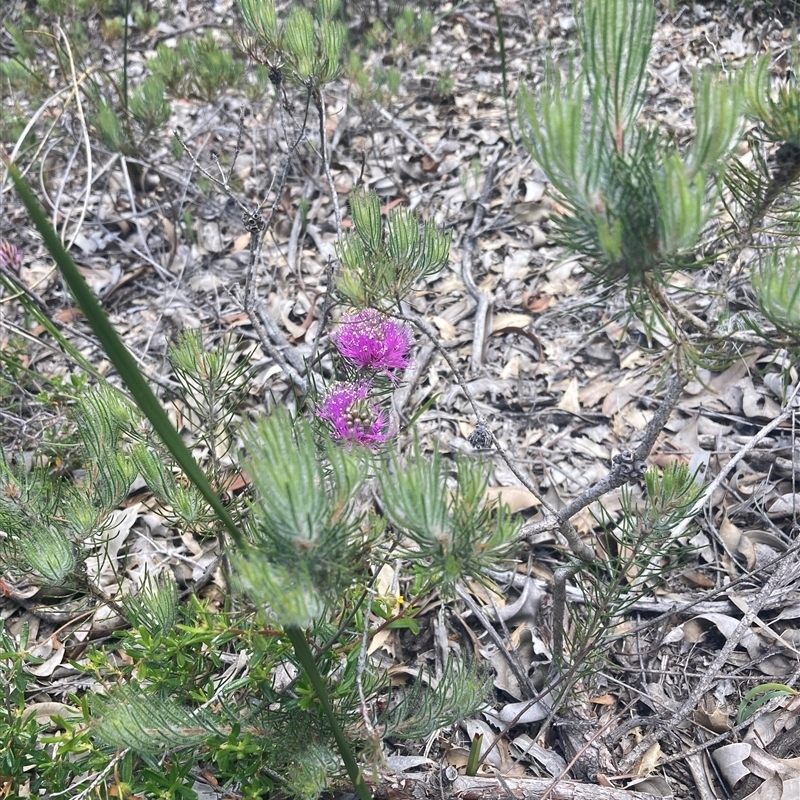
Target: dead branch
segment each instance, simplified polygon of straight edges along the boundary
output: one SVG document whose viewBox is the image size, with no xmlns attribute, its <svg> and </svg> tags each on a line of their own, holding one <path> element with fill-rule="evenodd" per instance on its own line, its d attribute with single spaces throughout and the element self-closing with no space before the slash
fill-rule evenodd
<svg viewBox="0 0 800 800">
<path fill-rule="evenodd" d="M 505 777 L 501 780 L 496 778 L 456 776 L 452 781 L 438 773 L 417 774 L 413 773 L 404 773 L 398 776 L 390 775 L 382 776 L 380 783 L 374 783 L 370 786 L 376 800 L 496 800 L 507 797 L 511 800 L 540 800 L 551 786 L 552 781 L 547 778 L 517 778 Z M 550 790 L 549 800 L 656 800 L 655 795 L 569 781 L 561 781 Z"/>
<path fill-rule="evenodd" d="M 471 225 L 464 238 L 462 252 L 462 279 L 468 293 L 476 303 L 472 352 L 470 364 L 471 371 L 475 373 L 482 367 L 486 336 L 486 330 L 491 304 L 489 297 L 476 286 L 472 270 L 473 252 L 491 193 L 501 152 L 499 148 L 494 159 L 488 167 L 482 191 L 475 205 L 475 211 Z"/>
</svg>

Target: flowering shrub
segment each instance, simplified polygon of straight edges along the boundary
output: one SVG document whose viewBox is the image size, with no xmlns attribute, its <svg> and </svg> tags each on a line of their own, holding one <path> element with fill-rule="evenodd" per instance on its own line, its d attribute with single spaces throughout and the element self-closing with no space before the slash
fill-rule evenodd
<svg viewBox="0 0 800 800">
<path fill-rule="evenodd" d="M 329 423 L 333 435 L 337 438 L 362 445 L 373 446 L 382 443 L 389 437 L 387 416 L 369 398 L 371 384 L 365 380 L 357 383 L 336 383 L 329 390 L 324 400 L 317 409 L 318 417 Z"/>
<path fill-rule="evenodd" d="M 405 369 L 410 363 L 408 351 L 413 339 L 406 326 L 385 316 L 375 309 L 369 308 L 343 318 L 341 329 L 332 337 L 341 355 L 358 369 L 368 369 L 385 372 L 391 375 L 390 370 Z"/>
</svg>

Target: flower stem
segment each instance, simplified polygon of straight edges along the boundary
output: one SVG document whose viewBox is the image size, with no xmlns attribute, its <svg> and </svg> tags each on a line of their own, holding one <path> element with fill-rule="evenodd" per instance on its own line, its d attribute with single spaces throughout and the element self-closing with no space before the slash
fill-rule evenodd
<svg viewBox="0 0 800 800">
<path fill-rule="evenodd" d="M 292 644 L 296 655 L 307 675 L 321 704 L 324 713 L 328 720 L 340 754 L 359 800 L 374 800 L 365 782 L 362 774 L 357 764 L 351 748 L 334 713 L 326 687 L 304 634 L 302 630 L 295 626 L 289 626 L 284 630 Z"/>
</svg>

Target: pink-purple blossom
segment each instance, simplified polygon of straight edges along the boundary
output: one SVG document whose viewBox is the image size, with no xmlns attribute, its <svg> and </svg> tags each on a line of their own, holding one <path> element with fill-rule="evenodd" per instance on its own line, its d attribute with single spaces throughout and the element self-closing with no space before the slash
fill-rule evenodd
<svg viewBox="0 0 800 800">
<path fill-rule="evenodd" d="M 14 245 L 5 240 L 0 240 L 0 265 L 7 268 L 19 276 L 22 263 L 22 252 Z"/>
<path fill-rule="evenodd" d="M 408 352 L 412 342 L 411 334 L 406 326 L 385 316 L 375 309 L 365 309 L 356 314 L 345 316 L 338 331 L 332 337 L 341 355 L 359 369 L 367 368 L 376 371 L 385 371 L 407 368 L 410 363 Z"/>
<path fill-rule="evenodd" d="M 388 438 L 388 420 L 385 412 L 379 410 L 369 398 L 370 384 L 365 381 L 356 383 L 337 383 L 331 386 L 324 400 L 316 410 L 319 418 L 329 423 L 332 433 L 336 438 L 367 446 L 374 446 L 383 442 Z"/>
</svg>

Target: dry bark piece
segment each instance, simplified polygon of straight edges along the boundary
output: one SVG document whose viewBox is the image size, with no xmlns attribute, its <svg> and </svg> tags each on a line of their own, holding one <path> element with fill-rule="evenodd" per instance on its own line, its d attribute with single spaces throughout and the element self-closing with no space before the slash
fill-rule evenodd
<svg viewBox="0 0 800 800">
<path fill-rule="evenodd" d="M 548 800 L 657 800 L 656 795 L 563 780 L 555 783 L 547 778 L 492 778 L 458 776 L 450 782 L 444 775 L 432 774 L 417 775 L 406 773 L 399 780 L 392 776 L 386 776 L 382 782 L 371 787 L 374 797 L 378 800 L 497 800 L 502 797 L 511 800 L 539 800 L 547 793 Z"/>
</svg>

